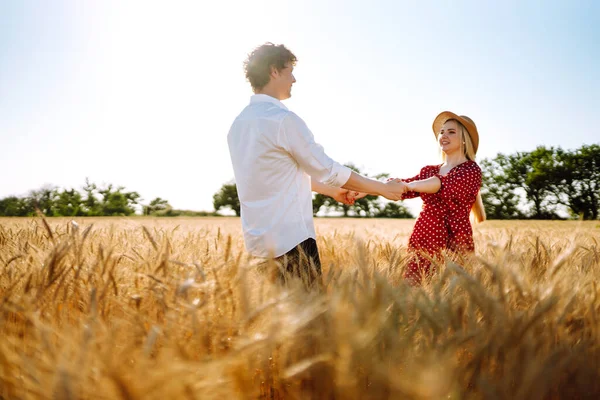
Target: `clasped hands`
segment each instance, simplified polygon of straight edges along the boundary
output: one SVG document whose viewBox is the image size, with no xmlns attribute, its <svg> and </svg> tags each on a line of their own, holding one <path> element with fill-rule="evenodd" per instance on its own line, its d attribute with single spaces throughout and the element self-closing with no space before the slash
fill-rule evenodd
<svg viewBox="0 0 600 400">
<path fill-rule="evenodd" d="M 392 201 L 401 200 L 402 194 L 403 194 L 410 190 L 407 183 L 398 178 L 389 178 L 385 184 L 386 188 L 381 195 Z M 339 188 L 337 192 L 332 197 L 337 201 L 343 204 L 349 205 L 353 205 L 356 201 L 369 195 L 370 194 L 347 189 Z"/>
</svg>

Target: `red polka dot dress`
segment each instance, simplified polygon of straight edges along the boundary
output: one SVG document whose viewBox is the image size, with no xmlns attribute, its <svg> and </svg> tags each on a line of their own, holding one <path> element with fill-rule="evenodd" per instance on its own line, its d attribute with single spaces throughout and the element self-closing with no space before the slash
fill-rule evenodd
<svg viewBox="0 0 600 400">
<path fill-rule="evenodd" d="M 436 175 L 441 181 L 441 188 L 437 193 L 432 194 L 413 192 L 408 192 L 403 195 L 403 199 L 413 198 L 419 196 L 423 199 L 422 210 L 417 219 L 409 240 L 408 250 L 411 255 L 404 277 L 414 284 L 420 284 L 422 275 L 429 276 L 434 272 L 431 266 L 431 259 L 441 260 L 443 250 L 446 249 L 457 254 L 466 254 L 474 251 L 474 246 L 472 230 L 469 218 L 470 212 L 481 185 L 482 175 L 480 167 L 473 161 L 468 160 L 451 169 L 445 176 L 439 174 L 441 165 L 424 167 L 417 176 L 403 181 L 407 182 L 426 179 Z"/>
</svg>

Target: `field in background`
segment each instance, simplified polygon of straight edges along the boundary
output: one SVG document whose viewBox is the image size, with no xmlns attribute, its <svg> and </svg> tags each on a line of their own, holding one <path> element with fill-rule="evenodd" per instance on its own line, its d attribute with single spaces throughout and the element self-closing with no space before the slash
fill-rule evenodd
<svg viewBox="0 0 600 400">
<path fill-rule="evenodd" d="M 205 399 L 401 399 L 440 399 L 489 398 L 505 399 L 596 398 L 600 397 L 600 290 L 596 282 L 600 269 L 600 222 L 489 221 L 475 228 L 477 258 L 464 267 L 448 262 L 430 284 L 412 290 L 400 280 L 406 257 L 405 248 L 414 220 L 316 219 L 324 276 L 325 291 L 308 293 L 300 287 L 283 288 L 271 282 L 269 266 L 259 265 L 245 256 L 238 218 L 86 218 L 41 220 L 0 218 L 0 398 Z"/>
</svg>

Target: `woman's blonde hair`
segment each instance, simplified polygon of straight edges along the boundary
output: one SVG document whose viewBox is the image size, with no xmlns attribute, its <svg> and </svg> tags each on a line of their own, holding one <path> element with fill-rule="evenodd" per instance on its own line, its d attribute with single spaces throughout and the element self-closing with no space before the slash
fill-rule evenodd
<svg viewBox="0 0 600 400">
<path fill-rule="evenodd" d="M 475 161 L 476 154 L 471 137 L 464 125 L 459 121 L 455 119 L 450 119 L 446 121 L 456 121 L 460 135 L 460 141 L 463 145 L 463 152 L 468 160 Z M 479 223 L 485 221 L 486 219 L 485 209 L 483 203 L 480 191 L 479 190 L 475 202 L 472 207 L 471 212 L 474 222 Z M 446 162 L 446 155 L 442 150 L 442 160 Z M 437 132 L 436 137 L 439 138 L 439 132 Z"/>
</svg>

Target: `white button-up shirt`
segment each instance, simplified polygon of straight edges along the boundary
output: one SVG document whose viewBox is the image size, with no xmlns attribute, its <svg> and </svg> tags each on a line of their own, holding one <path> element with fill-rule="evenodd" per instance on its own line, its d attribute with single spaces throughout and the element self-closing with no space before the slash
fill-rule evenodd
<svg viewBox="0 0 600 400">
<path fill-rule="evenodd" d="M 284 254 L 308 238 L 316 238 L 313 220 L 311 178 L 334 187 L 344 186 L 351 174 L 351 170 L 328 157 L 321 146 L 315 142 L 314 137 L 303 120 L 275 98 L 262 94 L 251 96 L 251 102 L 234 121 L 228 135 L 228 142 L 241 208 L 241 221 L 247 250 L 253 255 L 260 257 L 278 257 Z"/>
</svg>

